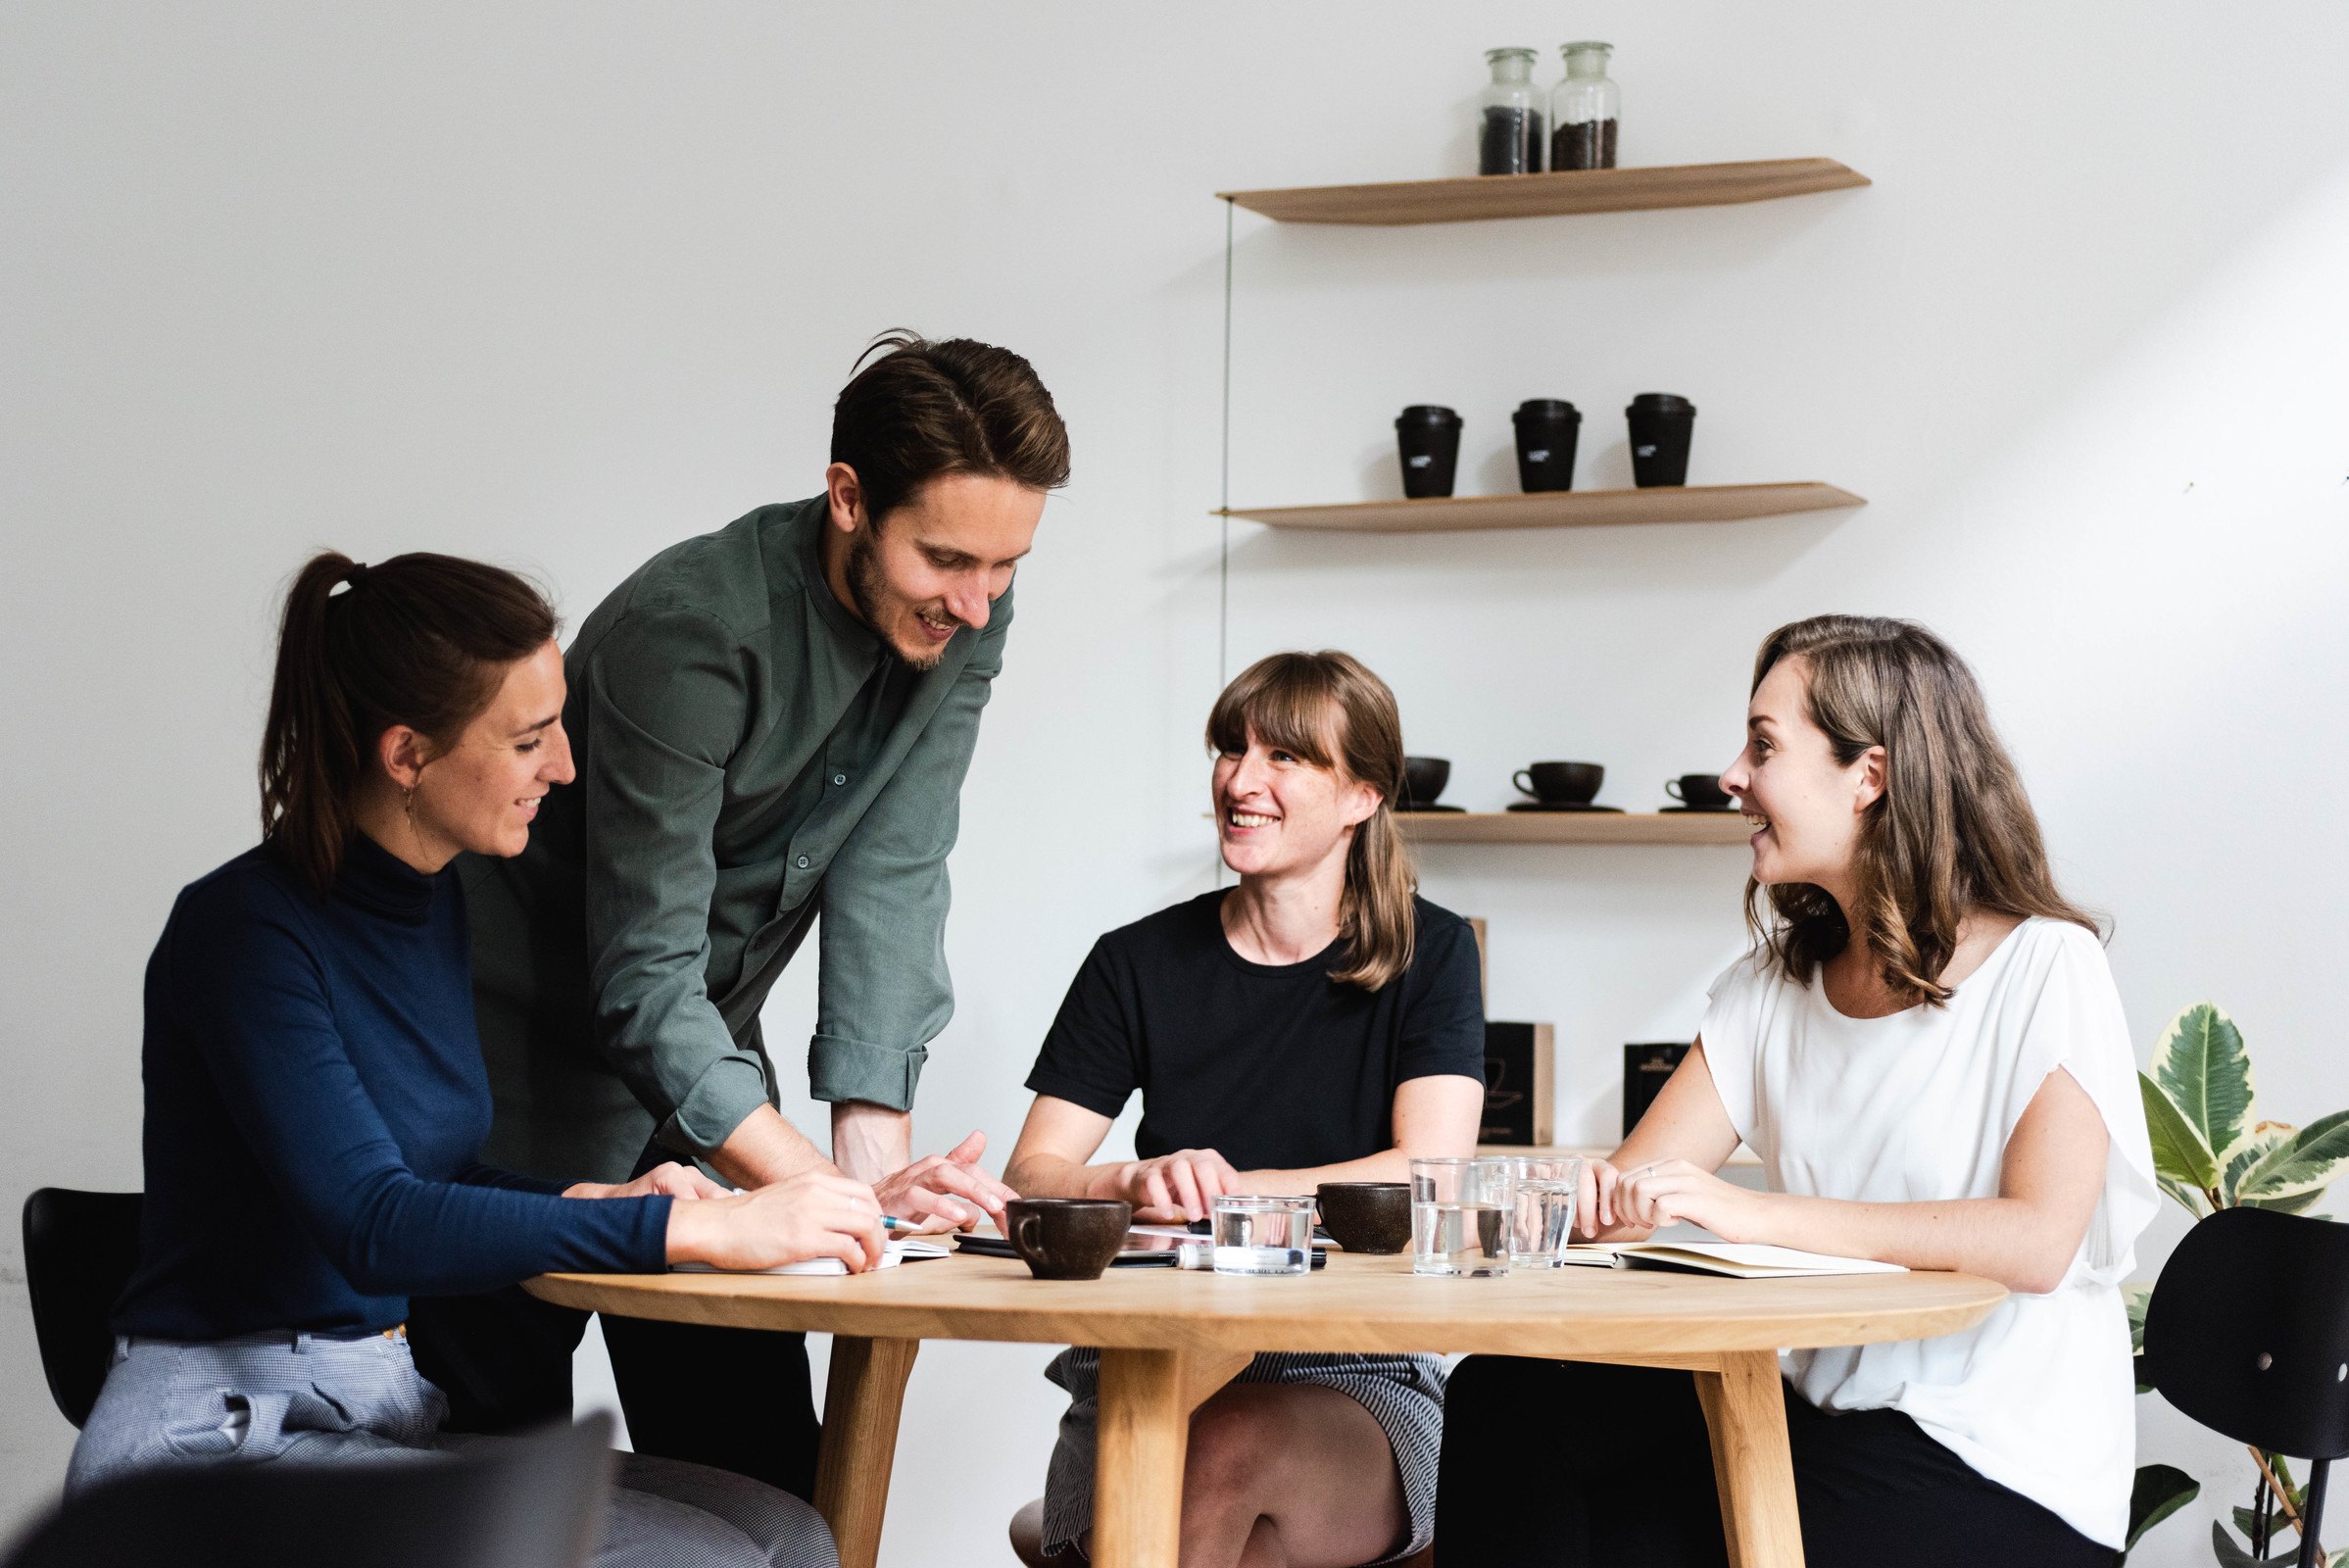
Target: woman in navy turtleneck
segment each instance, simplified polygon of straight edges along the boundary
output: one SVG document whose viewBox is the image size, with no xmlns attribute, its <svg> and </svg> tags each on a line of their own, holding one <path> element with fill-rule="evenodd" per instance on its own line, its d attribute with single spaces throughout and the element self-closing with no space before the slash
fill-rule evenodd
<svg viewBox="0 0 2349 1568">
<path fill-rule="evenodd" d="M 458 853 L 518 854 L 546 790 L 571 778 L 554 612 L 519 577 L 448 556 L 407 555 L 370 569 L 327 553 L 305 566 L 287 600 L 262 759 L 264 842 L 183 890 L 148 965 L 145 994 L 145 1204 L 140 1266 L 114 1312 L 117 1357 L 73 1457 L 69 1491 L 146 1465 L 242 1460 L 363 1461 L 434 1446 L 446 1401 L 416 1369 L 402 1329 L 409 1297 L 488 1291 L 550 1270 L 657 1271 L 677 1260 L 750 1269 L 828 1254 L 858 1270 L 880 1256 L 879 1211 L 870 1190 L 827 1170 L 739 1196 L 675 1163 L 619 1186 L 543 1182 L 478 1163 L 492 1109 L 473 1019 L 464 895 L 450 864 Z M 674 1461 L 633 1456 L 623 1461 L 601 1564 L 817 1565 L 835 1560 L 828 1532 L 805 1502 L 758 1482 Z"/>
</svg>

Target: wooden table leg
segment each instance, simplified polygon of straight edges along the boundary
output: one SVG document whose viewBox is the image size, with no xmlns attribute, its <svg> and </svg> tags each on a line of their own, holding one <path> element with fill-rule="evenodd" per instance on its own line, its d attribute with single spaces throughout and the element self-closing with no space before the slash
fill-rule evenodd
<svg viewBox="0 0 2349 1568">
<path fill-rule="evenodd" d="M 1249 1352 L 1104 1348 L 1101 1353 L 1099 1429 L 1091 1560 L 1098 1568 L 1177 1568 L 1182 1491 L 1190 1413 L 1251 1361 Z"/>
<path fill-rule="evenodd" d="M 1716 1370 L 1696 1370 L 1695 1385 L 1707 1420 L 1731 1568 L 1802 1568 L 1803 1554 L 1780 1370 L 1774 1351 L 1720 1353 Z"/>
<path fill-rule="evenodd" d="M 872 1568 L 876 1560 L 892 1472 L 904 1392 L 920 1341 L 906 1340 L 834 1336 L 826 1392 L 814 1503 L 829 1525 L 837 1544 L 841 1568 Z"/>
</svg>

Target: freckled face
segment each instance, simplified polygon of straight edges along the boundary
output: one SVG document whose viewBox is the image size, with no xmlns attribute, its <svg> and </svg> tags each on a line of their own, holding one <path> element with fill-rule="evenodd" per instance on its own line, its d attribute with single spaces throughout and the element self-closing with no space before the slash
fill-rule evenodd
<svg viewBox="0 0 2349 1568">
<path fill-rule="evenodd" d="M 1317 765 L 1284 749 L 1268 745 L 1251 730 L 1245 751 L 1219 753 L 1213 769 L 1213 797 L 1224 862 L 1242 877 L 1290 873 L 1309 868 L 1347 852 L 1350 829 L 1377 811 L 1380 794 L 1329 767 Z"/>
</svg>

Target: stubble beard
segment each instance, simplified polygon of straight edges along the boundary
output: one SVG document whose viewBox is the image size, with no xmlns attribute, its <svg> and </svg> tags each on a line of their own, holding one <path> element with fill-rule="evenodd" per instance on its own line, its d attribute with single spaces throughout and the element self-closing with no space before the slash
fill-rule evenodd
<svg viewBox="0 0 2349 1568">
<path fill-rule="evenodd" d="M 918 673 L 937 668 L 951 643 L 908 649 L 889 628 L 888 612 L 897 607 L 910 617 L 912 611 L 888 586 L 869 526 L 856 532 L 852 540 L 845 572 L 852 600 L 859 615 L 900 662 Z"/>
</svg>

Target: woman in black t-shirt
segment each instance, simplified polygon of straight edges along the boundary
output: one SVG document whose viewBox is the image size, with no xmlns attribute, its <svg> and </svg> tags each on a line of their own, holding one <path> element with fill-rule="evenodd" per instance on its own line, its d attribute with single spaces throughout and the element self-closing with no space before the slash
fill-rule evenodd
<svg viewBox="0 0 2349 1568">
<path fill-rule="evenodd" d="M 1222 693 L 1207 723 L 1221 854 L 1240 885 L 1181 904 L 1101 938 L 1071 987 L 1027 1083 L 1038 1095 L 1004 1175 L 1024 1195 L 1126 1199 L 1142 1220 L 1196 1220 L 1219 1194 L 1310 1195 L 1322 1181 L 1406 1179 L 1408 1158 L 1470 1153 L 1483 1104 L 1484 1014 L 1475 941 L 1466 921 L 1422 900 L 1390 808 L 1402 774 L 1400 724 L 1391 690 L 1348 655 L 1289 653 L 1258 662 Z M 1193 1416 L 1183 1502 L 1181 1561 L 1188 1568 L 1280 1559 L 1294 1568 L 1348 1568 L 1413 1554 L 1431 1538 L 1444 1379 L 1436 1356 L 1263 1353 Z M 1048 1475 L 1044 1537 L 1048 1551 L 1082 1544 L 1091 1523 L 1099 1352 L 1077 1348 L 1058 1356 L 1049 1373 L 1073 1398 Z M 1145 1097 L 1134 1160 L 1088 1164 L 1134 1091 Z"/>
</svg>

